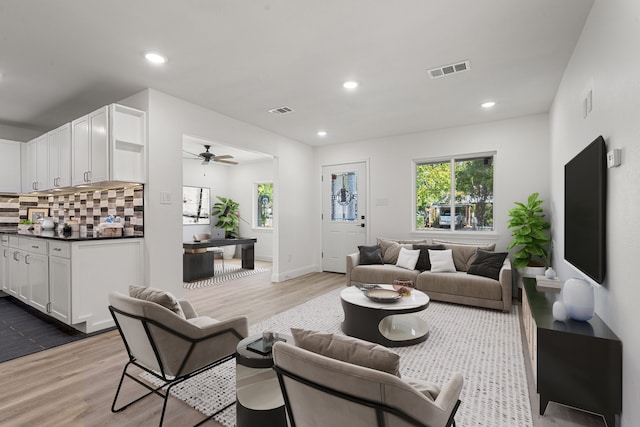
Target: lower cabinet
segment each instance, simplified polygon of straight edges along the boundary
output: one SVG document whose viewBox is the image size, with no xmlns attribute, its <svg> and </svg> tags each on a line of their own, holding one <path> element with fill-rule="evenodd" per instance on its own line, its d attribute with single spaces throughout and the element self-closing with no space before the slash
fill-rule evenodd
<svg viewBox="0 0 640 427">
<path fill-rule="evenodd" d="M 4 291 L 48 315 L 85 333 L 93 332 L 115 326 L 108 308 L 108 294 L 114 290 L 127 294 L 129 285 L 144 285 L 143 238 L 75 241 L 69 242 L 25 237 L 9 236 L 7 244 L 3 240 L 0 272 L 4 278 L 2 285 Z"/>
</svg>

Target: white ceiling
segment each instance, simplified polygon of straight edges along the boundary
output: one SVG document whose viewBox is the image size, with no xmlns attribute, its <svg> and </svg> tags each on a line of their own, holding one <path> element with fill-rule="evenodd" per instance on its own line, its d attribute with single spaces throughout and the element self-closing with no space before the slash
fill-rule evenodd
<svg viewBox="0 0 640 427">
<path fill-rule="evenodd" d="M 0 10 L 0 123 L 46 131 L 108 103 L 115 102 L 148 87 L 173 95 L 259 127 L 313 145 L 330 144 L 488 121 L 548 111 L 564 70 L 594 0 L 211 0 L 28 0 L 2 0 Z M 433 81 L 427 76 L 426 70 L 469 59 L 472 70 Z M 159 51 L 170 59 L 162 66 L 151 66 L 142 57 L 149 50 Z M 296 111 L 279 117 L 266 110 L 287 105 Z M 349 92 L 341 86 L 346 79 L 360 82 L 358 89 Z M 492 110 L 484 110 L 478 105 L 488 99 L 498 102 Z M 322 139 L 315 134 L 321 128 L 329 133 Z"/>
</svg>

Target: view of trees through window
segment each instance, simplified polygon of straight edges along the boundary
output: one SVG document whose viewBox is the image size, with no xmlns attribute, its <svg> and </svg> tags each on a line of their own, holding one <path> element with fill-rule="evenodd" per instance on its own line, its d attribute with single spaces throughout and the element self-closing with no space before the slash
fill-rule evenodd
<svg viewBox="0 0 640 427">
<path fill-rule="evenodd" d="M 270 228 L 273 226 L 273 183 L 260 183 L 256 185 L 257 191 L 257 217 L 256 226 Z"/>
<path fill-rule="evenodd" d="M 454 159 L 444 161 L 416 163 L 416 230 L 424 230 L 436 228 L 441 229 L 469 231 L 493 231 L 493 155 L 474 158 Z"/>
</svg>

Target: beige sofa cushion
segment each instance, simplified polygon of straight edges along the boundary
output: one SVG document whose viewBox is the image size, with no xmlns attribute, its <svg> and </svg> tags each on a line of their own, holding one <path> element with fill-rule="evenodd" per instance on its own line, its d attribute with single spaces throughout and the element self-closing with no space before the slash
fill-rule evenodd
<svg viewBox="0 0 640 427">
<path fill-rule="evenodd" d="M 130 297 L 156 303 L 170 310 L 182 318 L 186 318 L 181 306 L 176 298 L 170 293 L 163 290 L 150 287 L 137 286 L 129 286 L 129 295 Z"/>
<path fill-rule="evenodd" d="M 414 245 L 422 245 L 428 242 L 425 240 L 402 240 L 382 238 L 378 238 L 377 242 L 379 246 L 380 244 L 383 260 L 385 264 L 396 264 L 400 250 L 403 246 L 407 249 L 412 250 Z"/>
<path fill-rule="evenodd" d="M 292 327 L 291 331 L 296 346 L 321 355 L 345 362 L 378 370 L 400 377 L 399 366 L 400 356 L 386 348 L 380 345 L 355 338 L 345 336 L 293 328 Z"/>
<path fill-rule="evenodd" d="M 453 273 L 442 273 L 424 272 L 419 275 L 416 281 L 416 288 L 428 294 L 434 292 L 465 297 L 485 299 L 498 301 L 502 300 L 502 287 L 498 281 L 486 277 L 471 275 L 460 271 Z"/>
<path fill-rule="evenodd" d="M 493 251 L 495 248 L 495 244 L 469 243 L 447 242 L 448 241 L 433 240 L 433 244 L 441 244 L 447 249 L 451 249 L 456 270 L 466 272 L 475 258 L 476 252 L 478 248 L 487 251 Z"/>
<path fill-rule="evenodd" d="M 394 280 L 415 280 L 420 272 L 417 270 L 409 270 L 390 264 L 380 264 L 376 265 L 358 265 L 352 268 L 351 273 L 351 282 L 378 284 L 392 284 Z"/>
</svg>

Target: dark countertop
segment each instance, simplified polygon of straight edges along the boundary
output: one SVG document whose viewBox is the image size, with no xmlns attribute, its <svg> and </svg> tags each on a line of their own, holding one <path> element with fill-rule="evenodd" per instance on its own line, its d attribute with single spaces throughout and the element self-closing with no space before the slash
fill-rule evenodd
<svg viewBox="0 0 640 427">
<path fill-rule="evenodd" d="M 61 241 L 67 241 L 71 242 L 78 241 L 107 240 L 121 239 L 142 238 L 145 236 L 141 235 L 125 236 L 115 237 L 105 237 L 101 236 L 95 237 L 91 234 L 86 236 L 80 236 L 79 232 L 73 232 L 68 235 L 64 235 L 61 231 L 45 230 L 36 233 L 32 231 L 15 231 L 0 231 L 0 234 L 13 235 L 36 238 Z"/>
</svg>

